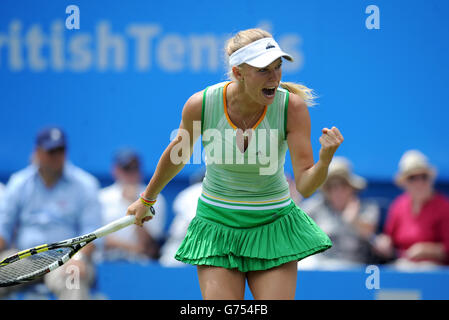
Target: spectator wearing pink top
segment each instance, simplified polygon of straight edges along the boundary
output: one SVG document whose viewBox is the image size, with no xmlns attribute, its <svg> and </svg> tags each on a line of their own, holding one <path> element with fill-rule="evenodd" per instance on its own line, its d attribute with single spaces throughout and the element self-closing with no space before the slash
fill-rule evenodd
<svg viewBox="0 0 449 320">
<path fill-rule="evenodd" d="M 409 267 L 447 265 L 449 261 L 449 198 L 433 189 L 437 172 L 435 168 L 429 164 L 427 157 L 418 150 L 408 150 L 402 157 L 399 163 L 399 169 L 394 182 L 405 191 L 394 200 L 389 209 L 383 233 L 377 237 L 374 244 L 377 252 L 384 257 L 396 259 L 394 264 L 399 267 Z"/>
</svg>

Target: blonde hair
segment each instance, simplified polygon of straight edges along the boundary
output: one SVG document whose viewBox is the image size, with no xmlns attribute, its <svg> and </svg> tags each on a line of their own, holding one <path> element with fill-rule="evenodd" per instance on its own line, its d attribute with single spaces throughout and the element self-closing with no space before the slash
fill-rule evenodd
<svg viewBox="0 0 449 320">
<path fill-rule="evenodd" d="M 233 37 L 227 40 L 225 47 L 225 51 L 228 57 L 233 53 L 239 49 L 255 41 L 265 38 L 272 38 L 272 35 L 268 32 L 264 30 L 258 28 L 249 29 L 240 31 Z M 316 104 L 314 101 L 316 97 L 313 90 L 303 85 L 291 82 L 281 82 L 280 86 L 290 92 L 296 94 L 301 97 L 308 106 L 312 106 Z M 231 69 L 228 75 L 231 79 L 235 80 Z"/>
</svg>

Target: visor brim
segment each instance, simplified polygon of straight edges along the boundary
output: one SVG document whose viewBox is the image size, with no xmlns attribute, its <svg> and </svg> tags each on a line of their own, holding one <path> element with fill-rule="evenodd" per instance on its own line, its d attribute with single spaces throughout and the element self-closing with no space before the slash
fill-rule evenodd
<svg viewBox="0 0 449 320">
<path fill-rule="evenodd" d="M 258 68 L 262 68 L 267 66 L 277 59 L 282 57 L 283 58 L 291 62 L 293 62 L 294 61 L 292 57 L 288 54 L 280 50 L 274 50 L 265 53 L 253 59 L 246 61 L 245 63 L 251 66 Z"/>
</svg>

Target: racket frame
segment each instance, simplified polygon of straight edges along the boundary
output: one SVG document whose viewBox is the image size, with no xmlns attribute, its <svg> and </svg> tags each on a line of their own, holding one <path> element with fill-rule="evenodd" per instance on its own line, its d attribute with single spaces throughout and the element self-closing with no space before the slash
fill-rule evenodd
<svg viewBox="0 0 449 320">
<path fill-rule="evenodd" d="M 68 239 L 51 244 L 45 244 L 21 251 L 6 258 L 0 261 L 0 274 L 2 267 L 28 257 L 42 252 L 59 248 L 69 248 L 72 250 L 57 260 L 45 267 L 28 274 L 18 277 L 11 281 L 0 283 L 0 287 L 4 287 L 18 284 L 34 280 L 56 269 L 64 264 L 68 261 L 80 250 L 90 242 L 126 227 L 134 223 L 135 219 L 135 215 L 126 215 L 88 234 Z M 154 216 L 155 212 L 152 206 L 148 211 L 147 216 Z"/>
</svg>

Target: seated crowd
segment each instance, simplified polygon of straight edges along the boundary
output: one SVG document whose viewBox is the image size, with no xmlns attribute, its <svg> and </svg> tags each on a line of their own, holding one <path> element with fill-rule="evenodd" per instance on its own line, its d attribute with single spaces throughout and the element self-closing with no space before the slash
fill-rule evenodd
<svg viewBox="0 0 449 320">
<path fill-rule="evenodd" d="M 434 188 L 437 172 L 424 154 L 416 150 L 409 150 L 402 155 L 394 181 L 403 192 L 384 209 L 376 202 L 360 195 L 367 186 L 367 180 L 354 173 L 350 161 L 342 157 L 335 157 L 330 166 L 327 180 L 311 198 L 303 199 L 292 186 L 291 191 L 292 198 L 331 238 L 333 247 L 323 253 L 312 256 L 299 262 L 298 269 L 337 269 L 369 264 L 386 264 L 401 268 L 432 268 L 449 265 L 449 198 Z M 32 160 L 29 166 L 11 175 L 6 185 L 0 184 L 0 260 L 18 251 L 41 244 L 55 242 L 87 233 L 124 215 L 127 208 L 145 188 L 141 158 L 136 151 L 128 148 L 116 151 L 111 169 L 113 184 L 101 188 L 98 179 L 67 160 L 67 140 L 64 132 L 60 128 L 52 127 L 44 129 L 37 134 Z M 142 228 L 134 225 L 114 233 L 89 245 L 66 264 L 76 266 L 80 269 L 81 290 L 67 290 L 64 269 L 47 274 L 41 282 L 59 299 L 89 299 L 89 289 L 95 280 L 95 263 L 103 261 L 157 261 L 164 266 L 183 266 L 173 256 L 185 235 L 188 226 L 196 211 L 197 200 L 201 192 L 201 176 L 197 178 L 169 204 L 161 193 L 155 205 L 157 215 Z M 0 289 L 0 299 L 27 285 Z M 173 219 L 168 219 L 169 208 L 173 210 Z"/>
</svg>

